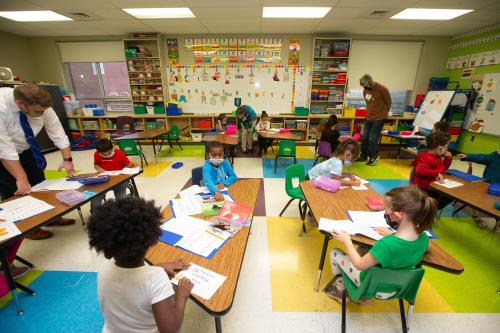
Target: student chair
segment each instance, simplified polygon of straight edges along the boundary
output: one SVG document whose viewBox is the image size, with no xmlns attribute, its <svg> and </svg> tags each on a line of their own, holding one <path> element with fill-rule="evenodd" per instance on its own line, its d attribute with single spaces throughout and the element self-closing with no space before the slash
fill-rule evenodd
<svg viewBox="0 0 500 333">
<path fill-rule="evenodd" d="M 146 165 L 148 165 L 148 163 L 145 156 L 142 151 L 142 150 L 137 147 L 135 140 L 130 140 L 127 139 L 123 140 L 118 140 L 118 147 L 128 156 L 140 156 L 141 160 L 141 168 L 143 168 L 143 160 Z"/>
<path fill-rule="evenodd" d="M 161 142 L 159 151 L 161 151 L 162 147 L 166 138 L 171 148 L 171 152 L 173 151 L 173 147 L 171 143 L 174 140 L 182 151 L 183 149 L 180 143 L 180 129 L 178 125 L 172 125 L 170 128 L 170 132 L 167 134 L 162 136 L 162 142 Z"/>
<path fill-rule="evenodd" d="M 319 141 L 317 150 L 316 155 L 316 157 L 314 161 L 313 166 L 316 165 L 316 164 L 320 158 L 324 159 L 328 159 L 331 157 L 332 153 L 331 149 L 331 145 L 329 142 L 325 141 Z"/>
<path fill-rule="evenodd" d="M 293 164 L 295 165 L 288 166 L 285 171 L 285 190 L 290 199 L 282 210 L 279 215 L 281 217 L 285 211 L 294 200 L 299 200 L 298 206 L 299 208 L 300 216 L 302 220 L 302 225 L 301 232 L 299 236 L 306 232 L 305 225 L 305 218 L 307 211 L 307 204 L 305 204 L 305 200 L 299 184 L 305 180 L 305 170 L 303 164 Z"/>
<path fill-rule="evenodd" d="M 461 206 L 454 210 L 452 214 L 452 216 L 456 216 L 455 215 L 466 207 L 466 204 L 461 204 Z M 472 174 L 473 169 L 472 166 L 472 162 L 468 162 L 468 168 L 467 172 L 468 174 Z"/>
<path fill-rule="evenodd" d="M 296 155 L 296 145 L 295 141 L 285 140 L 279 142 L 278 151 L 276 154 L 274 162 L 274 172 L 276 175 L 277 169 L 277 164 L 278 158 L 283 157 L 290 157 L 294 159 L 294 164 L 298 163 L 297 162 Z"/>
<path fill-rule="evenodd" d="M 191 170 L 192 178 L 192 185 L 197 185 L 202 186 L 203 176 L 202 172 L 203 168 L 204 167 L 196 167 Z"/>
<path fill-rule="evenodd" d="M 135 121 L 133 117 L 127 116 L 120 116 L 116 118 L 116 131 L 114 131 L 110 136 L 114 139 L 121 136 L 132 134 L 136 132 L 135 127 Z"/>
<path fill-rule="evenodd" d="M 346 333 L 346 300 L 347 294 L 353 302 L 362 299 L 378 299 L 377 293 L 389 293 L 393 292 L 394 294 L 385 300 L 389 300 L 398 299 L 403 332 L 407 333 L 409 329 L 409 323 L 411 318 L 416 297 L 419 287 L 425 272 L 423 268 L 419 267 L 409 270 L 396 270 L 386 269 L 376 266 L 369 269 L 360 287 L 357 287 L 343 271 L 342 274 L 346 287 L 342 296 L 342 333 Z M 405 317 L 404 299 L 409 303 L 408 311 Z"/>
</svg>

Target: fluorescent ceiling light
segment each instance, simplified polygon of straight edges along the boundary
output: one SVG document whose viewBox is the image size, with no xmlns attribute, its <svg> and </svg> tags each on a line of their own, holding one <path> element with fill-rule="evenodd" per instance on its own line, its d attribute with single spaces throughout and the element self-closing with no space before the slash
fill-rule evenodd
<svg viewBox="0 0 500 333">
<path fill-rule="evenodd" d="M 419 20 L 450 20 L 473 11 L 468 9 L 439 9 L 417 8 L 408 8 L 404 10 L 391 17 L 391 19 L 396 19 Z"/>
<path fill-rule="evenodd" d="M 263 7 L 262 17 L 267 18 L 323 18 L 331 9 L 331 7 Z"/>
<path fill-rule="evenodd" d="M 72 20 L 72 19 L 52 11 L 0 11 L 0 16 L 12 20 L 22 22 L 50 21 L 68 21 Z"/>
<path fill-rule="evenodd" d="M 189 8 L 185 7 L 186 8 L 126 8 L 122 10 L 133 16 L 137 18 L 144 19 L 169 18 L 194 18 L 195 16 Z"/>
</svg>

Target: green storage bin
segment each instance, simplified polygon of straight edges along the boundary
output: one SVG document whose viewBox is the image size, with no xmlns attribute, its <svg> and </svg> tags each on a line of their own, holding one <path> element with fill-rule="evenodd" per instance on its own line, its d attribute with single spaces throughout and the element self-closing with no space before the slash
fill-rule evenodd
<svg viewBox="0 0 500 333">
<path fill-rule="evenodd" d="M 155 105 L 153 109 L 154 114 L 166 114 L 165 107 L 162 105 Z"/>
<path fill-rule="evenodd" d="M 78 121 L 75 119 L 68 119 L 68 125 L 70 130 L 79 130 Z"/>
<path fill-rule="evenodd" d="M 156 129 L 157 128 L 157 124 L 155 120 L 155 122 L 148 121 L 146 122 L 145 123 L 145 129 L 148 130 Z"/>
<path fill-rule="evenodd" d="M 137 49 L 135 48 L 126 48 L 125 50 L 125 54 L 126 58 L 133 58 L 137 57 Z"/>
<path fill-rule="evenodd" d="M 134 106 L 134 114 L 147 114 L 147 110 L 145 105 L 138 105 Z"/>
<path fill-rule="evenodd" d="M 465 113 L 463 112 L 455 112 L 457 113 L 453 113 L 451 117 L 451 121 L 464 121 L 465 117 Z"/>
<path fill-rule="evenodd" d="M 294 111 L 296 116 L 308 116 L 309 114 L 309 109 L 304 107 L 295 107 Z"/>
</svg>

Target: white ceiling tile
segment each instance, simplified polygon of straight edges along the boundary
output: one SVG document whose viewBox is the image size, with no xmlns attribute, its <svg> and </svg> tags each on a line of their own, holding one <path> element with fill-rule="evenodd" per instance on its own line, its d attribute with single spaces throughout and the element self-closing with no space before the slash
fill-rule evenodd
<svg viewBox="0 0 500 333">
<path fill-rule="evenodd" d="M 7 0 L 2 0 L 4 1 L 0 1 L 0 11 L 14 11 L 35 10 L 43 10 L 44 8 L 37 5 L 31 2 L 26 1 L 22 0 L 11 1 Z"/>
<path fill-rule="evenodd" d="M 85 25 L 99 29 L 121 28 L 126 29 L 130 29 L 151 28 L 139 20 L 133 19 L 129 19 L 127 20 L 113 20 L 91 21 L 85 21 Z"/>
<path fill-rule="evenodd" d="M 57 30 L 57 29 L 62 30 L 82 30 L 86 28 L 88 27 L 84 24 L 84 23 L 76 21 L 58 21 L 54 22 L 27 22 L 26 24 L 31 28 L 36 28 L 42 30 L 46 29 Z"/>
<path fill-rule="evenodd" d="M 493 0 L 437 0 L 439 1 L 433 0 L 420 0 L 416 3 L 415 8 L 429 8 L 452 9 L 479 9 L 492 4 L 499 1 Z"/>
<path fill-rule="evenodd" d="M 259 26 L 262 18 L 254 18 L 252 19 L 229 19 L 222 21 L 218 19 L 200 19 L 200 21 L 203 25 L 209 29 L 213 27 L 227 27 L 226 32 L 232 32 L 234 28 L 239 26 L 248 27 Z"/>
<path fill-rule="evenodd" d="M 366 8 L 360 7 L 334 7 L 325 17 L 325 19 L 334 18 L 356 18 L 366 13 Z"/>
<path fill-rule="evenodd" d="M 184 0 L 185 4 L 190 8 L 199 7 L 234 7 L 239 6 L 244 7 L 253 6 L 258 7 L 260 4 L 255 1 L 241 0 Z"/>
<path fill-rule="evenodd" d="M 29 29 L 29 27 L 26 22 L 18 22 L 6 19 L 6 18 L 1 17 L 0 20 L 0 31 L 7 31 L 23 29 Z"/>
<path fill-rule="evenodd" d="M 454 21 L 473 20 L 483 20 L 490 21 L 494 23 L 500 22 L 500 9 L 496 10 L 490 9 L 492 10 L 476 10 L 467 14 L 461 16 L 454 19 Z"/>
<path fill-rule="evenodd" d="M 250 17 L 259 18 L 262 16 L 262 9 L 259 7 L 192 7 L 191 9 L 197 18 L 204 19 L 221 19 L 244 18 L 252 18 Z"/>
<path fill-rule="evenodd" d="M 239 33 L 237 34 L 246 33 L 259 33 L 260 31 L 260 25 L 257 25 L 253 26 L 241 26 L 231 27 L 230 33 L 234 33 Z M 226 27 L 218 27 L 214 26 L 216 27 L 207 27 L 209 33 L 226 34 L 228 33 L 228 28 Z"/>
<path fill-rule="evenodd" d="M 366 31 L 365 30 L 365 34 L 374 35 L 413 35 L 418 34 L 421 30 L 422 29 L 408 28 L 403 29 L 385 28 L 371 28 Z"/>
<path fill-rule="evenodd" d="M 342 28 L 349 29 L 370 28 L 375 26 L 384 21 L 383 19 L 342 19 L 325 19 L 320 22 L 316 28 L 317 30 L 320 29 L 322 30 L 327 29 L 344 29 Z"/>
<path fill-rule="evenodd" d="M 441 21 L 427 20 L 398 20 L 386 19 L 376 26 L 378 28 L 387 28 L 394 29 L 392 28 L 411 29 L 421 29 L 430 28 L 437 25 Z"/>
<path fill-rule="evenodd" d="M 135 18 L 122 10 L 117 8 L 112 8 L 114 9 L 106 9 L 90 10 L 86 10 L 86 12 L 88 12 L 94 16 L 97 17 L 108 20 L 118 20 L 131 19 Z"/>
<path fill-rule="evenodd" d="M 168 20 L 166 19 L 151 19 L 149 20 L 140 20 L 145 24 L 150 27 L 154 30 L 162 33 L 173 34 L 203 33 L 207 33 L 208 31 L 204 25 L 197 19 L 172 19 Z"/>
<path fill-rule="evenodd" d="M 263 18 L 261 21 L 261 32 L 269 33 L 273 31 L 279 33 L 312 33 L 321 20 L 319 19 L 269 19 Z"/>
<path fill-rule="evenodd" d="M 485 27 L 492 25 L 482 20 L 474 21 L 462 21 L 450 20 L 452 21 L 441 22 L 437 24 L 434 28 L 438 29 L 442 28 L 443 29 L 458 29 L 456 30 L 460 32 L 458 33 L 466 32 Z"/>
<path fill-rule="evenodd" d="M 67 30 L 53 29 L 45 29 L 23 30 L 18 30 L 14 31 L 14 33 L 25 36 L 42 36 L 46 37 L 57 36 L 88 36 L 107 35 L 108 32 L 97 29 L 88 28 L 86 29 Z"/>
<path fill-rule="evenodd" d="M 326 7 L 333 7 L 341 1 L 339 0 L 284 0 L 262 0 L 262 6 L 271 7 L 317 7 L 321 6 Z"/>
<path fill-rule="evenodd" d="M 79 10 L 92 9 L 109 8 L 113 8 L 113 6 L 103 0 L 82 0 L 75 3 L 75 1 L 61 0 L 29 0 L 30 2 L 43 8 L 55 11 L 62 10 Z"/>
<path fill-rule="evenodd" d="M 341 0 L 337 7 L 366 7 L 375 8 L 379 7 L 390 8 L 408 8 L 419 0 Z"/>
</svg>

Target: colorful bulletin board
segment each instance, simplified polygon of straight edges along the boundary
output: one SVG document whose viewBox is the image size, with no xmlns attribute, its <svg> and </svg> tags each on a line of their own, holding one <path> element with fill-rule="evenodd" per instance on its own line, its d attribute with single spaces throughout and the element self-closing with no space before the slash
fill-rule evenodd
<svg viewBox="0 0 500 333">
<path fill-rule="evenodd" d="M 264 110 L 271 114 L 286 113 L 292 112 L 295 106 L 306 106 L 308 95 L 310 68 L 303 66 L 291 66 L 264 64 L 247 65 L 242 64 L 226 65 L 202 65 L 178 66 L 166 68 L 169 88 L 169 99 L 177 101 L 184 113 L 207 114 L 217 114 L 222 112 L 229 113 L 236 109 L 234 102 L 235 97 L 241 98 L 241 104 L 251 105 L 258 114 Z"/>
</svg>

